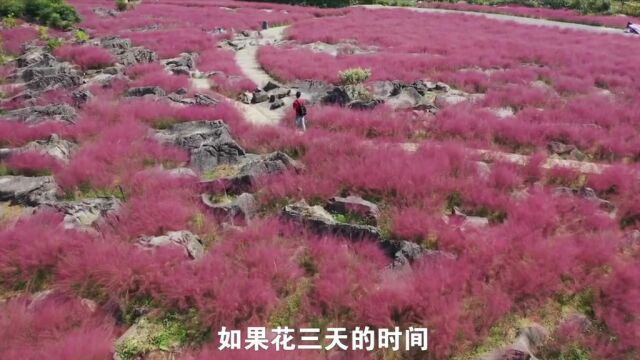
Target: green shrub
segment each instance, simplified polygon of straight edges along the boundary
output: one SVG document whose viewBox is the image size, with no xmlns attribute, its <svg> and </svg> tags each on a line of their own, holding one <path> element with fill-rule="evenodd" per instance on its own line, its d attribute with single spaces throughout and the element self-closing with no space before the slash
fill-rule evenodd
<svg viewBox="0 0 640 360">
<path fill-rule="evenodd" d="M 17 26 L 16 18 L 14 17 L 13 13 L 11 13 L 7 16 L 3 17 L 2 22 L 2 26 L 5 28 L 12 28 Z"/>
<path fill-rule="evenodd" d="M 75 30 L 74 33 L 74 37 L 77 42 L 79 42 L 83 43 L 89 40 L 89 35 L 85 32 L 81 30 Z"/>
<path fill-rule="evenodd" d="M 339 76 L 340 80 L 343 85 L 355 85 L 360 84 L 367 80 L 371 76 L 371 72 L 369 69 L 359 68 L 350 68 L 352 69 L 347 69 L 343 71 L 340 71 Z"/>
<path fill-rule="evenodd" d="M 2 0 L 0 3 L 0 16 L 4 17 L 9 16 L 24 18 L 25 20 L 37 22 L 44 25 L 61 29 L 68 29 L 74 24 L 81 20 L 75 9 L 64 0 Z"/>
<path fill-rule="evenodd" d="M 51 38 L 47 40 L 47 47 L 48 47 L 50 51 L 52 51 L 60 47 L 64 44 L 64 39 L 62 38 Z"/>
<path fill-rule="evenodd" d="M 117 10 L 121 11 L 125 11 L 127 9 L 128 5 L 128 0 L 116 0 L 116 6 Z"/>
<path fill-rule="evenodd" d="M 48 27 L 44 26 L 38 26 L 37 29 L 37 31 L 39 39 L 45 41 L 49 39 Z"/>
</svg>

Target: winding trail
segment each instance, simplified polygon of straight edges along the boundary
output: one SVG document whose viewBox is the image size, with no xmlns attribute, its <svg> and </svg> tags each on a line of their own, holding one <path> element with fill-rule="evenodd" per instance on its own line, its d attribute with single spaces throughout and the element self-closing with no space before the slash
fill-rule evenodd
<svg viewBox="0 0 640 360">
<path fill-rule="evenodd" d="M 258 60 L 257 53 L 260 46 L 275 44 L 283 39 L 286 26 L 280 26 L 261 31 L 262 37 L 247 42 L 245 47 L 235 52 L 235 61 L 245 76 L 256 84 L 258 88 L 262 88 L 269 82 L 281 85 L 278 81 L 273 78 L 263 69 Z M 272 111 L 267 103 L 250 105 L 240 102 L 236 102 L 236 106 L 244 113 L 246 119 L 253 124 L 262 125 L 270 125 L 275 126 L 285 117 L 286 110 L 291 104 L 292 101 L 288 98 L 284 98 L 285 105 L 278 109 Z"/>
</svg>

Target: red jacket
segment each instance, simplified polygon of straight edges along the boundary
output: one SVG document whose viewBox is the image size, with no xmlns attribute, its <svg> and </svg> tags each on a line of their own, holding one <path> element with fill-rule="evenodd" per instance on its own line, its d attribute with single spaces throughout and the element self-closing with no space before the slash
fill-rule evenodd
<svg viewBox="0 0 640 360">
<path fill-rule="evenodd" d="M 304 107 L 304 102 L 302 99 L 298 98 L 293 103 L 293 107 L 297 116 L 300 116 L 301 114 L 301 109 L 303 105 Z"/>
</svg>

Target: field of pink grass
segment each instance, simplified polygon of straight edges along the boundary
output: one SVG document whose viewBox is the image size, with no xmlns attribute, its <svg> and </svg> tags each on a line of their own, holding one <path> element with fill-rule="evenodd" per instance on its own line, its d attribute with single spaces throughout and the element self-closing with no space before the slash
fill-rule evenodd
<svg viewBox="0 0 640 360">
<path fill-rule="evenodd" d="M 431 125 L 435 135 L 446 137 L 458 137 L 469 141 L 479 138 L 492 142 L 510 143 L 525 148 L 530 146 L 541 147 L 553 140 L 572 142 L 598 159 L 638 157 L 638 144 L 635 136 L 624 136 L 638 133 L 638 100 L 640 66 L 625 60 L 629 54 L 640 55 L 635 39 L 616 35 L 605 35 L 473 18 L 469 15 L 421 14 L 403 10 L 354 10 L 348 15 L 337 18 L 324 18 L 298 22 L 287 30 L 287 37 L 302 44 L 319 41 L 333 44 L 350 41 L 365 49 L 372 49 L 375 53 L 354 55 L 342 54 L 336 56 L 297 47 L 294 43 L 284 47 L 262 47 L 259 53 L 259 60 L 268 71 L 285 80 L 313 79 L 336 83 L 340 71 L 348 68 L 362 67 L 371 69 L 372 75 L 369 81 L 399 80 L 410 82 L 421 79 L 444 81 L 463 91 L 480 95 L 476 101 L 459 105 L 438 116 Z M 516 114 L 505 121 L 485 109 L 510 108 Z M 374 30 L 381 26 L 387 29 L 383 34 Z M 476 115 L 468 117 L 470 109 Z M 473 121 L 478 115 L 483 121 Z"/>
<path fill-rule="evenodd" d="M 412 326 L 429 327 L 429 349 L 426 353 L 406 353 L 401 356 L 432 360 L 470 356 L 494 347 L 495 338 L 505 342 L 521 323 L 543 323 L 551 334 L 540 358 L 558 359 L 581 350 L 594 359 L 635 360 L 639 351 L 640 221 L 640 66 L 628 59 L 640 56 L 636 43 L 626 38 L 498 22 L 473 16 L 417 14 L 401 10 L 331 10 L 232 1 L 178 0 L 145 1 L 114 18 L 95 15 L 94 7 L 113 8 L 112 0 L 73 0 L 85 20 L 79 25 L 95 37 L 118 35 L 170 57 L 185 51 L 198 53 L 197 70 L 210 73 L 218 88 L 197 90 L 219 101 L 214 106 L 181 106 L 152 97 L 124 98 L 127 88 L 158 85 L 168 92 L 184 88 L 188 97 L 195 93 L 187 77 L 170 74 L 158 63 L 128 66 L 109 86 L 94 84 L 86 87 L 94 96 L 79 108 L 74 124 L 52 121 L 29 125 L 0 117 L 0 146 L 18 147 L 54 134 L 78 145 L 66 163 L 36 152 L 21 153 L 0 161 L 2 172 L 25 175 L 51 175 L 65 200 L 78 201 L 103 195 L 117 197 L 120 208 L 98 219 L 90 229 L 64 226 L 64 216 L 47 208 L 29 209 L 1 203 L 0 224 L 0 359 L 113 359 L 116 341 L 136 320 L 136 314 L 158 319 L 180 319 L 180 344 L 155 350 L 178 359 L 357 359 L 386 358 L 387 352 L 294 351 L 285 353 L 243 351 L 219 352 L 217 332 L 223 327 L 242 330 L 250 326 L 407 328 Z M 225 96 L 250 88 L 230 52 L 214 46 L 234 30 L 255 29 L 261 20 L 292 24 L 286 35 L 298 43 L 351 41 L 374 54 L 331 56 L 290 45 L 262 47 L 258 57 L 265 68 L 285 80 L 308 79 L 337 82 L 338 71 L 359 65 L 373 70 L 366 87 L 380 80 L 441 80 L 469 93 L 482 94 L 475 100 L 441 109 L 437 116 L 383 105 L 365 112 L 330 106 L 309 106 L 309 129 L 304 133 L 295 130 L 291 110 L 278 126 L 253 126 Z M 179 176 L 169 171 L 189 165 L 186 150 L 156 141 L 152 132 L 179 122 L 223 120 L 234 138 L 248 152 L 285 151 L 303 167 L 257 178 L 250 187 L 261 211 L 245 227 L 223 225 L 201 201 L 204 174 Z M 378 223 L 383 239 L 414 242 L 429 252 L 406 268 L 391 269 L 392 260 L 374 240 L 353 241 L 337 235 L 320 234 L 280 216 L 283 205 L 304 199 L 313 205 L 348 194 L 360 196 L 379 205 L 381 215 Z M 570 169 L 545 169 L 547 141 L 562 140 L 611 165 L 598 174 L 583 174 Z M 194 261 L 172 246 L 149 251 L 137 245 L 139 236 L 155 236 L 185 229 L 202 238 L 205 256 Z M 100 49 L 88 45 L 68 44 L 53 53 L 85 70 L 104 67 L 116 60 Z M 475 147 L 519 151 L 531 155 L 524 165 L 498 161 L 486 163 L 468 149 Z M 36 104 L 71 102 L 70 91 L 59 89 L 42 93 Z M 10 49 L 15 54 L 37 34 L 22 29 L 11 32 Z M 486 224 L 469 225 L 460 213 L 486 218 Z M 500 118 L 493 109 L 511 107 L 514 117 Z M 581 192 L 590 187 L 598 198 L 574 195 L 568 188 Z M 407 151 L 401 143 L 417 141 L 417 151 Z M 234 195 L 213 189 L 208 195 L 224 198 Z M 10 64 L 0 72 L 7 81 L 14 70 Z M 228 33 L 208 34 L 220 26 Z"/>
</svg>

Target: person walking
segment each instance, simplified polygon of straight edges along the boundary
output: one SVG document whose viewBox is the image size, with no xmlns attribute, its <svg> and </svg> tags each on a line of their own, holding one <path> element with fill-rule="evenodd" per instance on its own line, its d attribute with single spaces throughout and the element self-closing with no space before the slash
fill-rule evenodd
<svg viewBox="0 0 640 360">
<path fill-rule="evenodd" d="M 297 90 L 296 95 L 296 99 L 293 103 L 293 107 L 295 111 L 295 122 L 297 127 L 303 131 L 306 131 L 306 123 L 305 117 L 307 113 L 306 107 L 305 107 L 303 99 L 301 99 L 301 92 Z"/>
</svg>

